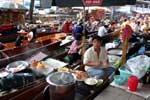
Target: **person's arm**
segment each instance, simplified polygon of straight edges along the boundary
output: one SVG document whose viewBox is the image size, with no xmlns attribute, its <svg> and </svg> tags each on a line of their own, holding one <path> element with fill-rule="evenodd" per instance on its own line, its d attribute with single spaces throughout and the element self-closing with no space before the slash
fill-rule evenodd
<svg viewBox="0 0 150 100">
<path fill-rule="evenodd" d="M 84 44 L 85 43 L 81 43 L 81 44 L 77 46 L 78 51 Z"/>
<path fill-rule="evenodd" d="M 90 50 L 92 48 L 90 48 L 84 53 L 84 57 L 83 62 L 85 66 L 89 66 L 98 68 L 99 67 L 103 64 L 102 63 L 101 61 L 93 61 L 91 58 L 92 54 Z"/>
<path fill-rule="evenodd" d="M 100 61 L 96 62 L 98 61 L 87 61 L 89 62 L 85 63 L 86 66 L 90 66 L 98 68 L 98 67 L 102 66 L 103 63 Z"/>
</svg>

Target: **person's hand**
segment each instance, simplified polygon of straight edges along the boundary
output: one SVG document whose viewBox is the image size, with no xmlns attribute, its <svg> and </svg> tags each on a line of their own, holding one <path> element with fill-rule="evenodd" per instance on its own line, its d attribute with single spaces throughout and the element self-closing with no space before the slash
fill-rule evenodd
<svg viewBox="0 0 150 100">
<path fill-rule="evenodd" d="M 102 65 L 102 61 L 97 61 L 99 62 L 95 62 L 96 66 L 96 67 L 100 67 Z"/>
<path fill-rule="evenodd" d="M 106 62 L 104 62 L 103 65 L 104 68 L 108 67 L 108 63 Z"/>
</svg>

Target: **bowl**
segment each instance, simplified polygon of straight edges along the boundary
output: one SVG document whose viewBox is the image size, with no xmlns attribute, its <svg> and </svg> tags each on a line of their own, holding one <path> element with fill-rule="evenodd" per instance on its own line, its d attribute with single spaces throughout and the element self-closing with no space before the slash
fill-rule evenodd
<svg viewBox="0 0 150 100">
<path fill-rule="evenodd" d="M 84 80 L 85 84 L 92 86 L 92 85 L 96 85 L 98 82 L 99 81 L 95 78 L 88 78 Z"/>
<path fill-rule="evenodd" d="M 122 77 L 119 75 L 114 75 L 114 80 L 115 84 L 119 85 L 123 85 L 126 81 L 126 78 Z"/>
</svg>

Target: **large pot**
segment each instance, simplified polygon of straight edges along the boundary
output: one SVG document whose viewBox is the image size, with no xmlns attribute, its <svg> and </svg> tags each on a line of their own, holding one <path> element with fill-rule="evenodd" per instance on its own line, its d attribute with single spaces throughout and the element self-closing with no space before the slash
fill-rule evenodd
<svg viewBox="0 0 150 100">
<path fill-rule="evenodd" d="M 75 92 L 75 86 L 76 80 L 75 76 L 71 73 L 65 72 L 55 72 L 51 74 L 46 78 L 46 80 L 49 84 L 50 100 L 74 100 Z"/>
</svg>

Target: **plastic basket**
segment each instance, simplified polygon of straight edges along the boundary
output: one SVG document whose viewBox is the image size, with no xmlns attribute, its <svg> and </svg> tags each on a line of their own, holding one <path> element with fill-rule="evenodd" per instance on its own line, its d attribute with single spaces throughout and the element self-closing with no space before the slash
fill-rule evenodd
<svg viewBox="0 0 150 100">
<path fill-rule="evenodd" d="M 120 75 L 114 75 L 114 78 L 113 76 L 115 84 L 119 85 L 123 85 L 126 81 L 125 77 L 121 77 Z"/>
<path fill-rule="evenodd" d="M 121 67 L 119 68 L 120 76 L 126 79 L 127 80 L 130 75 L 131 77 L 132 73 L 123 67 Z"/>
</svg>

